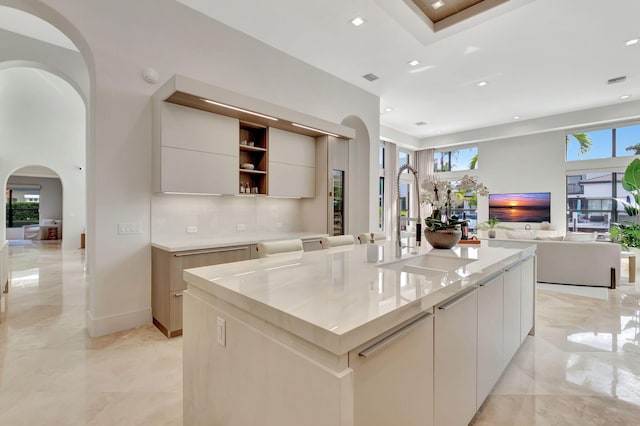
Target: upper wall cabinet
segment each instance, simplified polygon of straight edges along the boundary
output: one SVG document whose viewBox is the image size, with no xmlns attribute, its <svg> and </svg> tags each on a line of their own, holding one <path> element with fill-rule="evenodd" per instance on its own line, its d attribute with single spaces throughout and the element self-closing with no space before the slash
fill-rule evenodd
<svg viewBox="0 0 640 426">
<path fill-rule="evenodd" d="M 310 198 L 315 197 L 316 162 L 315 157 L 315 138 L 274 128 L 269 128 L 269 195 L 285 197 L 297 197 Z"/>
<path fill-rule="evenodd" d="M 239 121 L 234 118 L 160 101 L 155 107 L 154 115 L 155 127 L 153 148 L 154 160 L 154 192 L 202 193 L 209 194 L 237 194 L 239 185 L 237 166 L 239 159 L 238 147 L 239 129 Z"/>
</svg>

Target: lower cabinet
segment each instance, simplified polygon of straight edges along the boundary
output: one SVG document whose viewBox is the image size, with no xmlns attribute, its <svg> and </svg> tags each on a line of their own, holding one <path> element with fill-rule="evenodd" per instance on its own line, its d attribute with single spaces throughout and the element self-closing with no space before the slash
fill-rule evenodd
<svg viewBox="0 0 640 426">
<path fill-rule="evenodd" d="M 182 270 L 191 268 L 250 259 L 250 249 L 249 245 L 231 247 L 179 252 L 170 252 L 152 247 L 152 312 L 154 324 L 168 337 L 174 337 L 182 334 L 182 322 L 183 318 L 182 305 L 182 291 L 186 289 L 186 284 L 182 278 Z"/>
<path fill-rule="evenodd" d="M 474 288 L 450 299 L 441 304 L 436 306 L 434 324 L 434 404 L 435 424 L 439 426 L 460 426 L 467 425 L 471 420 L 477 411 L 476 394 L 478 319 L 478 289 Z"/>
<path fill-rule="evenodd" d="M 536 271 L 535 263 L 536 259 L 535 256 L 531 256 L 522 261 L 521 290 L 521 304 L 520 339 L 522 343 L 526 337 L 532 330 L 534 325 L 535 305 L 535 269 Z"/>
<path fill-rule="evenodd" d="M 521 343 L 521 278 L 522 264 L 519 262 L 506 268 L 504 272 L 504 320 L 503 324 L 504 344 L 504 366 L 508 364 L 519 348 Z"/>
<path fill-rule="evenodd" d="M 349 366 L 353 371 L 354 401 L 354 425 L 359 426 L 387 426 L 391 425 L 416 426 L 429 426 L 434 424 L 433 413 L 433 315 L 429 312 L 389 335 L 365 345 L 349 353 Z"/>
<path fill-rule="evenodd" d="M 478 299 L 478 324 L 477 397 L 476 410 L 480 407 L 501 375 L 504 367 L 503 355 L 503 330 L 504 310 L 503 303 L 504 297 L 503 293 L 504 289 L 503 277 L 501 273 L 498 276 L 479 282 Z"/>
</svg>

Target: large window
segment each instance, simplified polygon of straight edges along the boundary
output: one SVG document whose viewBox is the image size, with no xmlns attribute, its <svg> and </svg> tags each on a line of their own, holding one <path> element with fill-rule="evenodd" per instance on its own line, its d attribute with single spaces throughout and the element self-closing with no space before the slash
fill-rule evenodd
<svg viewBox="0 0 640 426">
<path fill-rule="evenodd" d="M 38 186 L 32 188 L 26 187 L 24 188 L 10 188 L 5 191 L 6 228 L 16 227 L 20 227 L 24 225 L 35 224 L 39 224 L 39 206 L 40 190 Z"/>
<path fill-rule="evenodd" d="M 434 154 L 434 171 L 439 172 L 462 171 L 476 169 L 478 164 L 478 151 L 477 147 L 470 147 L 447 151 L 436 151 Z"/>
<path fill-rule="evenodd" d="M 608 232 L 612 222 L 630 220 L 622 204 L 614 200 L 619 199 L 629 202 L 633 199 L 628 192 L 622 188 L 621 181 L 624 175 L 624 170 L 614 172 L 596 172 L 567 176 L 567 229 L 571 231 L 596 232 Z"/>
<path fill-rule="evenodd" d="M 571 133 L 566 135 L 566 157 L 567 161 L 574 161 L 640 155 L 640 125 L 632 125 L 623 127 L 602 129 L 577 133 Z"/>
</svg>

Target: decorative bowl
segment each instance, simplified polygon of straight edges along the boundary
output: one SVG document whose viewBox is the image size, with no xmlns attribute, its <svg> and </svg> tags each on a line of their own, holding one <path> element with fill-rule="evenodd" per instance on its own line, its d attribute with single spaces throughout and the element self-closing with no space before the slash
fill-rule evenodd
<svg viewBox="0 0 640 426">
<path fill-rule="evenodd" d="M 254 170 L 255 166 L 253 164 L 249 163 L 242 163 L 240 166 L 240 168 L 248 170 Z"/>
</svg>

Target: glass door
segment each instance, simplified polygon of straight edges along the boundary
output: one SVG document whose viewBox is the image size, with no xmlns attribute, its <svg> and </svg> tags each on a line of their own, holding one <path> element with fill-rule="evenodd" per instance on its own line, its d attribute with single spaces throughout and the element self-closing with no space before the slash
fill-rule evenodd
<svg viewBox="0 0 640 426">
<path fill-rule="evenodd" d="M 333 203 L 333 226 L 332 235 L 344 235 L 345 227 L 344 223 L 345 219 L 344 198 L 344 171 L 342 170 L 333 169 L 332 173 L 333 189 L 332 187 Z"/>
</svg>

